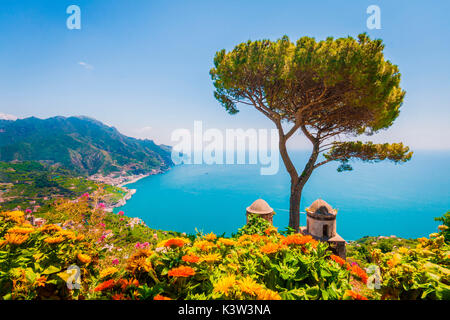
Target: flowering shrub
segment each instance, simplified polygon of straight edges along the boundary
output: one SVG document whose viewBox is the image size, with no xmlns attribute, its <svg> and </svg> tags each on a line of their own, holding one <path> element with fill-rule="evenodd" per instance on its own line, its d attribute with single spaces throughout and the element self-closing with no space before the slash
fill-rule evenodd
<svg viewBox="0 0 450 320">
<path fill-rule="evenodd" d="M 54 224 L 49 224 L 39 228 L 31 225 L 24 217 L 24 213 L 20 211 L 0 212 L 0 299 L 72 299 L 74 295 L 83 297 L 86 293 L 91 282 L 91 278 L 95 274 L 94 267 L 95 262 L 98 258 L 98 253 L 93 247 L 91 242 L 85 240 L 84 234 L 64 229 Z M 80 290 L 69 291 L 66 285 L 66 281 L 71 274 L 66 273 L 67 268 L 74 264 L 78 265 L 83 279 Z"/>
<path fill-rule="evenodd" d="M 372 251 L 373 260 L 379 265 L 381 271 L 382 281 L 381 291 L 384 299 L 450 299 L 450 246 L 445 244 L 443 235 L 431 234 L 429 239 L 425 238 L 418 239 L 420 243 L 414 248 L 399 247 L 395 252 L 383 253 L 378 248 Z"/>
<path fill-rule="evenodd" d="M 150 229 L 143 223 L 122 214 L 109 214 L 99 204 L 89 202 L 92 198 L 84 196 L 77 202 L 59 202 L 44 220 L 54 222 L 36 226 L 29 223 L 21 211 L 0 212 L 0 299 L 109 299 L 116 300 L 235 299 L 269 300 L 288 299 L 345 299 L 362 300 L 378 298 L 393 299 L 450 299 L 449 282 L 450 249 L 442 234 L 432 234 L 429 239 L 423 238 L 398 248 L 393 244 L 393 251 L 384 252 L 379 248 L 371 249 L 370 262 L 380 266 L 382 279 L 380 290 L 367 291 L 366 285 L 370 280 L 363 267 L 366 260 L 356 263 L 352 256 L 348 261 L 330 253 L 327 243 L 319 242 L 308 236 L 294 233 L 290 230 L 282 233 L 259 217 L 250 217 L 249 224 L 240 229 L 238 233 L 229 238 L 212 234 L 187 235 Z M 69 289 L 66 285 L 70 275 L 67 271 L 71 265 L 79 266 L 81 277 L 80 287 Z M 55 217 L 61 218 L 61 224 L 55 224 Z M 398 238 L 395 243 L 404 243 Z"/>
<path fill-rule="evenodd" d="M 325 243 L 320 243 L 307 236 L 296 234 L 285 236 L 278 233 L 274 227 L 265 232 L 269 227 L 256 234 L 249 234 L 242 232 L 232 238 L 222 238 L 213 234 L 199 235 L 194 240 L 184 237 L 176 237 L 162 241 L 151 248 L 139 249 L 128 259 L 125 273 L 120 274 L 120 278 L 135 279 L 139 282 L 138 294 L 122 296 L 127 299 L 247 299 L 342 299 L 350 288 L 349 281 L 350 271 L 329 259 L 330 254 Z M 99 292 L 98 298 L 109 299 L 122 293 L 118 287 L 108 282 Z"/>
</svg>

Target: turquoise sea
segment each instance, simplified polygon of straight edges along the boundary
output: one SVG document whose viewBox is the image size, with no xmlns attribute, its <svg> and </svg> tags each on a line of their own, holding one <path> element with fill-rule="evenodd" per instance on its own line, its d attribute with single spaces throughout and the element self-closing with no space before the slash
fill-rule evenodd
<svg viewBox="0 0 450 320">
<path fill-rule="evenodd" d="M 353 163 L 354 171 L 337 173 L 337 163 L 330 163 L 321 167 L 315 171 L 304 189 L 301 205 L 302 211 L 317 198 L 322 198 L 338 210 L 337 223 L 337 232 L 347 240 L 355 240 L 366 235 L 394 235 L 407 238 L 421 237 L 437 231 L 437 223 L 433 218 L 441 215 L 450 209 L 450 152 L 423 152 L 416 152 L 410 162 L 399 165 L 387 162 L 372 164 L 357 162 Z M 244 224 L 246 208 L 256 199 L 263 198 L 275 209 L 274 225 L 283 229 L 288 223 L 289 189 L 289 177 L 280 159 L 280 169 L 278 174 L 270 176 L 261 176 L 258 165 L 183 165 L 174 167 L 166 173 L 145 178 L 126 187 L 136 189 L 136 194 L 122 207 L 114 211 L 123 210 L 127 216 L 141 218 L 152 228 L 190 233 L 194 233 L 196 227 L 199 231 L 231 234 Z M 309 152 L 298 151 L 293 154 L 294 162 L 303 167 Z M 306 225 L 306 217 L 301 213 L 301 225 Z"/>
</svg>

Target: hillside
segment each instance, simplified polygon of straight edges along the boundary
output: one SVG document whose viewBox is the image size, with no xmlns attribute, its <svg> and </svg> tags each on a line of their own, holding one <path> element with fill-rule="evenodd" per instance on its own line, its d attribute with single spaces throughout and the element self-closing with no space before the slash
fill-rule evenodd
<svg viewBox="0 0 450 320">
<path fill-rule="evenodd" d="M 92 193 L 102 188 L 102 193 L 101 199 L 107 206 L 116 203 L 125 195 L 125 191 L 121 188 L 89 180 L 69 170 L 62 167 L 33 161 L 25 161 L 13 163 L 0 162 L 0 205 L 2 210 L 18 208 L 27 209 L 34 211 L 43 210 L 55 200 L 63 198 L 75 199 L 83 194 L 87 192 Z"/>
<path fill-rule="evenodd" d="M 170 147 L 155 144 L 152 140 L 141 140 L 125 136 L 113 127 L 108 126 L 96 120 L 86 117 L 63 117 L 59 116 L 46 119 L 41 119 L 33 117 L 15 120 L 0 120 L 0 161 L 26 160 L 43 161 L 60 164 L 68 169 L 84 174 L 90 175 L 98 173 L 103 174 L 108 174 L 112 172 L 125 172 L 129 174 L 136 174 L 147 173 L 154 169 L 164 170 L 171 166 Z"/>
</svg>

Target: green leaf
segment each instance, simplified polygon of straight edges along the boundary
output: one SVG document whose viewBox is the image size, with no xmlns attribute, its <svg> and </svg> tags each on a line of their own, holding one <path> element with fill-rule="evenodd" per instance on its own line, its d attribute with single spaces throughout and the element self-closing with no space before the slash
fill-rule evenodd
<svg viewBox="0 0 450 320">
<path fill-rule="evenodd" d="M 43 272 L 41 273 L 46 275 L 56 273 L 60 271 L 62 269 L 52 265 L 50 266 L 43 271 Z"/>
</svg>

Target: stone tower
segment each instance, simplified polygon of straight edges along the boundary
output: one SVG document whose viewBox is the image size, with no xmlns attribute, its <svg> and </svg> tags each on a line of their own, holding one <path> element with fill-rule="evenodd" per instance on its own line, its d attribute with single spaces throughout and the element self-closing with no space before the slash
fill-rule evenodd
<svg viewBox="0 0 450 320">
<path fill-rule="evenodd" d="M 345 259 L 346 253 L 345 241 L 336 231 L 336 222 L 337 210 L 333 209 L 328 203 L 321 199 L 317 199 L 306 209 L 307 219 L 307 227 L 301 227 L 300 231 L 304 234 L 312 235 L 315 239 L 328 242 L 334 253 Z"/>
<path fill-rule="evenodd" d="M 265 200 L 261 199 L 258 199 L 252 203 L 246 210 L 247 222 L 248 224 L 248 218 L 249 214 L 255 214 L 268 221 L 272 224 L 273 224 L 273 215 L 275 214 L 273 210 Z"/>
</svg>

